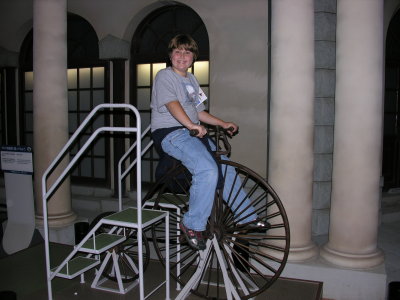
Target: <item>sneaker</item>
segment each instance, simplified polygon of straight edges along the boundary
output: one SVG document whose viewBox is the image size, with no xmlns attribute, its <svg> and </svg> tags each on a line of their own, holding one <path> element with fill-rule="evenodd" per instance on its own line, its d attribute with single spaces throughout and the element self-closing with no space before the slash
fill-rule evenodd
<svg viewBox="0 0 400 300">
<path fill-rule="evenodd" d="M 179 225 L 181 230 L 183 233 L 187 242 L 188 242 L 191 247 L 197 250 L 205 250 L 206 248 L 206 243 L 203 236 L 203 232 L 201 231 L 197 231 L 187 228 L 182 221 Z"/>
</svg>

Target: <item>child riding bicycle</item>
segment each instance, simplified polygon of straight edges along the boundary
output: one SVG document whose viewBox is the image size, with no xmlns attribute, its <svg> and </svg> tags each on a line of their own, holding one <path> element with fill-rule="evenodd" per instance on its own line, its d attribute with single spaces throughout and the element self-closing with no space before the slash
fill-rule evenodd
<svg viewBox="0 0 400 300">
<path fill-rule="evenodd" d="M 222 170 L 212 153 L 217 146 L 207 137 L 207 130 L 200 122 L 211 125 L 220 126 L 225 129 L 229 129 L 231 135 L 238 131 L 238 126 L 232 122 L 227 122 L 207 112 L 203 103 L 204 97 L 197 80 L 193 74 L 188 71 L 198 56 L 198 47 L 196 43 L 189 35 L 181 34 L 174 37 L 170 42 L 168 47 L 169 63 L 168 67 L 158 72 L 153 85 L 151 105 L 152 113 L 151 119 L 152 135 L 156 147 L 178 160 L 187 168 L 192 175 L 192 184 L 190 188 L 189 210 L 185 213 L 180 227 L 190 246 L 199 250 L 205 250 L 207 237 L 205 233 L 207 222 L 212 210 L 215 193 L 221 173 L 226 171 L 225 182 L 234 180 L 235 172 L 231 166 L 226 170 Z M 241 224 L 261 228 L 266 228 L 268 223 L 258 219 L 254 209 L 248 199 L 239 204 L 232 203 L 232 211 L 240 211 L 241 215 L 247 217 L 238 221 Z M 190 134 L 190 130 L 196 130 L 197 134 L 194 138 Z M 221 159 L 228 159 L 225 155 Z M 235 181 L 234 185 L 241 183 Z M 243 199 L 247 197 L 243 194 Z"/>
</svg>

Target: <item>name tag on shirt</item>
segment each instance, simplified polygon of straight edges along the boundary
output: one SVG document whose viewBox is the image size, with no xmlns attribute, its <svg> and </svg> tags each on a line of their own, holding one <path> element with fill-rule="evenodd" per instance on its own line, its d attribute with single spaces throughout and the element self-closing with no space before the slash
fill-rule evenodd
<svg viewBox="0 0 400 300">
<path fill-rule="evenodd" d="M 207 96 L 206 95 L 200 87 L 199 88 L 199 101 L 196 106 L 198 106 L 206 100 L 207 100 Z"/>
</svg>

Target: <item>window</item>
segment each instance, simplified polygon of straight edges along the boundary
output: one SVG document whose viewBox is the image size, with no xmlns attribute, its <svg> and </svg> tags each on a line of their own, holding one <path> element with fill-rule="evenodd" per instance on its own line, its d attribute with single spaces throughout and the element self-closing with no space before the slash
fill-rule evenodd
<svg viewBox="0 0 400 300">
<path fill-rule="evenodd" d="M 4 111 L 4 104 L 5 100 L 4 89 L 4 79 L 3 69 L 0 69 L 0 145 L 1 145 L 6 142 L 3 136 L 4 132 L 4 126 L 6 123 L 4 119 L 5 114 Z"/>
<path fill-rule="evenodd" d="M 90 68 L 80 68 L 68 69 L 68 104 L 69 136 L 73 134 L 84 119 L 90 112 L 97 105 L 105 102 L 105 67 L 92 67 Z M 108 175 L 106 157 L 106 149 L 108 149 L 104 137 L 98 139 L 96 143 L 85 155 L 74 171 L 72 175 L 73 180 L 79 177 L 79 182 L 91 179 L 95 181 L 103 183 L 108 180 Z M 33 72 L 25 72 L 23 106 L 24 110 L 24 126 L 23 131 L 25 144 L 29 146 L 33 147 Z M 95 129 L 99 127 L 104 126 L 107 122 L 104 115 L 99 115 L 92 124 L 89 125 L 87 129 L 72 150 L 71 154 L 71 158 L 76 154 Z"/>
<path fill-rule="evenodd" d="M 33 147 L 33 72 L 25 72 L 24 77 L 24 93 L 23 102 L 24 115 L 23 130 L 23 140 L 25 145 L 28 146 Z"/>
<path fill-rule="evenodd" d="M 71 136 L 94 107 L 105 102 L 105 67 L 91 67 L 89 68 L 80 68 L 68 69 L 68 105 L 69 133 Z M 108 139 L 101 135 L 93 146 L 85 155 L 72 174 L 73 181 L 79 178 L 79 182 L 90 180 L 94 182 L 104 183 L 108 181 L 108 165 L 106 160 L 107 156 L 108 143 Z M 71 158 L 75 155 L 94 131 L 94 130 L 109 123 L 104 114 L 99 114 L 95 120 L 90 124 L 71 152 Z"/>
</svg>

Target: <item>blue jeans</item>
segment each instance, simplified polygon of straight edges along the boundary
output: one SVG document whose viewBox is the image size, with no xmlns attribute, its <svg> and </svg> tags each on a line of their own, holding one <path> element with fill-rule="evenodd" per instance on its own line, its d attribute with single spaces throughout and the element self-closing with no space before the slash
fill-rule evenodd
<svg viewBox="0 0 400 300">
<path fill-rule="evenodd" d="M 192 175 L 192 183 L 190 190 L 189 209 L 184 215 L 183 222 L 187 228 L 197 231 L 204 231 L 213 206 L 214 197 L 218 179 L 218 166 L 211 154 L 200 140 L 195 137 L 191 137 L 187 129 L 178 129 L 168 134 L 163 140 L 161 144 L 164 152 L 181 161 L 183 165 L 187 168 Z M 231 203 L 231 209 L 238 215 L 245 217 L 243 220 L 239 220 L 240 223 L 250 222 L 258 217 L 254 211 L 254 207 L 250 205 L 250 201 L 241 187 L 241 182 L 238 177 L 235 181 L 236 172 L 232 166 L 225 170 L 225 165 L 223 165 L 222 174 L 226 174 L 224 186 L 228 187 L 223 192 L 223 198 L 227 199 L 231 190 L 232 183 L 234 186 L 232 194 L 236 194 L 239 190 L 237 200 Z M 210 142 L 210 146 L 215 150 L 215 145 Z M 221 158 L 228 160 L 225 155 Z"/>
</svg>

